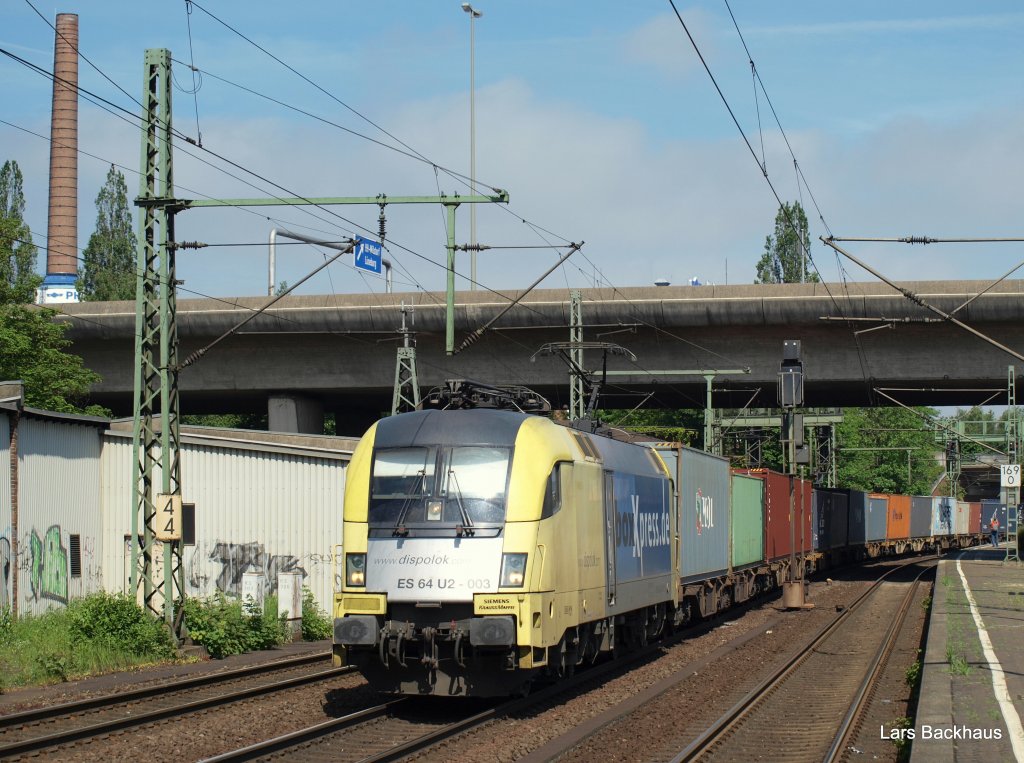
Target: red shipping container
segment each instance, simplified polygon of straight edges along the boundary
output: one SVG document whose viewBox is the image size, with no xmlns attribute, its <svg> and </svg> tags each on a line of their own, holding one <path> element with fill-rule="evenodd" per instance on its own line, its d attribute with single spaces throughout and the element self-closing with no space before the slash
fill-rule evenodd
<svg viewBox="0 0 1024 763">
<path fill-rule="evenodd" d="M 981 534 L 981 524 L 982 506 L 981 502 L 969 502 L 969 534 Z M 1005 527 L 1000 529 L 1005 532 Z"/>
<path fill-rule="evenodd" d="M 791 550 L 790 533 L 790 476 L 766 469 L 740 469 L 735 472 L 759 478 L 765 480 L 765 541 L 764 545 L 765 555 L 768 560 L 780 559 L 789 555 Z M 794 528 L 795 547 L 798 552 L 802 547 L 807 553 L 812 550 L 813 485 L 810 481 L 794 478 L 794 508 L 796 517 L 803 517 L 803 528 L 802 535 L 798 519 Z"/>
<path fill-rule="evenodd" d="M 911 500 L 909 496 L 891 494 L 885 495 L 871 494 L 871 497 L 877 497 L 888 498 L 887 540 L 900 540 L 909 538 L 910 532 Z"/>
</svg>

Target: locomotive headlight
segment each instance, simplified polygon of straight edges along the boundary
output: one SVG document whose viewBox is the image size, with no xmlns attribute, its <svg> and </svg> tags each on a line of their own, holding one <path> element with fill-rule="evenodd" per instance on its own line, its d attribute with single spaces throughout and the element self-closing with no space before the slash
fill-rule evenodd
<svg viewBox="0 0 1024 763">
<path fill-rule="evenodd" d="M 499 586 L 502 587 L 521 587 L 524 585 L 527 557 L 527 553 L 504 553 L 502 556 L 502 561 Z"/>
<path fill-rule="evenodd" d="M 442 517 L 443 507 L 443 502 L 439 500 L 431 500 L 427 502 L 426 513 L 426 519 L 430 521 L 440 521 Z"/>
<path fill-rule="evenodd" d="M 349 553 L 345 555 L 346 563 L 346 579 L 347 585 L 355 587 L 361 587 L 365 586 L 365 575 L 366 553 Z"/>
</svg>

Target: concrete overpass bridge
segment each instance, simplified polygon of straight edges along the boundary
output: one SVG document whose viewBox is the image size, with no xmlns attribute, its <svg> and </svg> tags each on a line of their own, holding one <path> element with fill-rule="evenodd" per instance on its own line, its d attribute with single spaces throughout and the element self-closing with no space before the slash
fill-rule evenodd
<svg viewBox="0 0 1024 763">
<path fill-rule="evenodd" d="M 963 405 L 981 404 L 1006 385 L 1007 367 L 1018 359 L 907 299 L 883 283 L 602 288 L 582 290 L 583 339 L 616 342 L 636 354 L 636 362 L 610 356 L 607 368 L 631 373 L 610 378 L 603 407 L 633 407 L 647 397 L 646 407 L 704 407 L 706 380 L 699 375 L 650 374 L 654 371 L 751 369 L 749 374 L 717 375 L 713 381 L 715 407 L 741 407 L 756 393 L 754 406 L 773 406 L 783 339 L 801 339 L 808 406 L 855 406 L 889 402 L 875 392 L 879 388 L 906 404 Z M 300 422 L 334 410 L 340 430 L 356 432 L 390 408 L 401 302 L 414 308 L 420 385 L 424 390 L 454 376 L 530 386 L 559 406 L 568 403 L 567 366 L 554 356 L 529 360 L 545 342 L 569 341 L 570 301 L 568 289 L 537 289 L 507 313 L 473 345 L 452 356 L 445 356 L 444 293 L 286 297 L 179 374 L 182 413 L 265 412 L 269 402 L 290 409 Z M 131 414 L 135 310 L 132 302 L 64 305 L 72 347 L 103 379 L 94 389 L 93 400 L 121 414 Z M 1024 280 L 991 285 L 986 281 L 906 282 L 901 286 L 1016 352 L 1024 352 Z M 213 340 L 266 303 L 266 297 L 178 301 L 178 323 L 182 358 Z M 457 292 L 456 297 L 456 344 L 505 308 L 519 293 Z M 601 356 L 590 350 L 584 366 L 600 370 Z M 1004 393 L 991 402 L 1006 402 Z"/>
</svg>

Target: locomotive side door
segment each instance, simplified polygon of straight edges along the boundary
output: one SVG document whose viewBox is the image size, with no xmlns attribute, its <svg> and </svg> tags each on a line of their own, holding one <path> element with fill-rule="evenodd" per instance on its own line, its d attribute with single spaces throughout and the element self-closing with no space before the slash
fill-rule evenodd
<svg viewBox="0 0 1024 763">
<path fill-rule="evenodd" d="M 616 597 L 616 556 L 616 535 L 617 515 L 615 502 L 613 473 L 604 471 L 604 480 L 603 501 L 605 525 L 606 557 L 606 582 L 607 602 L 608 606 L 614 606 Z"/>
</svg>

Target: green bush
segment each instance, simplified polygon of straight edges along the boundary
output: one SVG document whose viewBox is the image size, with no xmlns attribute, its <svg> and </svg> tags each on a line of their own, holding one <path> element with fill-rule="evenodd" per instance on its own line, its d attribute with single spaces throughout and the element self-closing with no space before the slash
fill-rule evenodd
<svg viewBox="0 0 1024 763">
<path fill-rule="evenodd" d="M 99 646 L 117 647 L 131 655 L 170 658 L 174 653 L 174 645 L 169 630 L 161 621 L 142 610 L 135 600 L 124 594 L 113 594 L 100 592 L 72 602 L 68 605 L 69 634 L 73 643 L 80 644 L 89 643 Z"/>
<path fill-rule="evenodd" d="M 331 638 L 333 631 L 333 622 L 329 615 L 319 607 L 311 590 L 303 586 L 302 613 L 302 639 L 308 641 L 321 640 Z"/>
<path fill-rule="evenodd" d="M 270 648 L 284 642 L 286 634 L 284 620 L 273 614 L 276 610 L 276 597 L 267 597 L 262 614 L 251 602 L 244 605 L 240 600 L 227 598 L 222 592 L 218 592 L 208 599 L 188 598 L 185 604 L 185 625 L 192 640 L 197 644 L 204 646 L 212 657 L 220 658 L 253 650 Z"/>
</svg>

